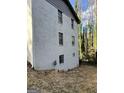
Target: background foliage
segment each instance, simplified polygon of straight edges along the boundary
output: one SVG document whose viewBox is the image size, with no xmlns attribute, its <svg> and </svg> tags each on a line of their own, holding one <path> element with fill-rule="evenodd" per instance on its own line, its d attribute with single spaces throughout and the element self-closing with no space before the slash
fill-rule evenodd
<svg viewBox="0 0 124 93">
<path fill-rule="evenodd" d="M 88 3 L 89 7 L 94 4 L 95 6 L 94 10 L 93 8 L 90 14 L 90 18 L 88 19 L 88 23 L 86 25 L 84 30 L 82 25 L 83 23 L 82 17 L 83 17 L 82 13 L 82 9 L 81 7 L 82 5 L 81 0 L 75 0 L 75 10 L 77 14 L 81 21 L 80 25 L 79 23 L 78 25 L 78 29 L 77 27 L 78 31 L 78 38 L 79 54 L 79 58 L 82 63 L 82 61 L 95 62 L 96 64 L 97 58 L 97 21 L 96 19 L 97 13 L 96 9 L 97 11 L 96 6 L 96 0 L 93 0 L 93 2 L 90 0 L 88 0 Z M 93 19 L 94 17 L 95 21 L 93 23 Z"/>
</svg>

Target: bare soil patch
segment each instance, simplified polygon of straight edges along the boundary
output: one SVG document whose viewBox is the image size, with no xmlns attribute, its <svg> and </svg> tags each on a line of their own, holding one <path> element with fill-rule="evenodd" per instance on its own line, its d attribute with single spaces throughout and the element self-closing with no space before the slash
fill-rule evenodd
<svg viewBox="0 0 124 93">
<path fill-rule="evenodd" d="M 65 72 L 58 72 L 54 70 L 48 71 L 36 71 L 28 67 L 27 72 L 27 88 L 30 89 L 34 89 L 40 91 L 40 93 L 97 93 L 97 67 L 89 65 L 81 65 L 81 66 L 72 70 Z"/>
</svg>

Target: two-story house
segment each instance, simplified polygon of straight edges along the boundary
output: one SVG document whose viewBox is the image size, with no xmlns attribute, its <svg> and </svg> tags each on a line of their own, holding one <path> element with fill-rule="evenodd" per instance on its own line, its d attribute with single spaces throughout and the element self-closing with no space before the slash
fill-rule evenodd
<svg viewBox="0 0 124 93">
<path fill-rule="evenodd" d="M 78 39 L 77 24 L 81 23 L 77 15 L 69 1 L 70 0 L 28 0 L 28 13 L 29 25 L 28 34 L 30 38 L 28 38 L 28 61 L 30 61 L 35 70 L 48 70 L 52 69 L 65 70 L 71 69 L 75 67 L 79 66 L 79 62 L 78 43 Z"/>
</svg>

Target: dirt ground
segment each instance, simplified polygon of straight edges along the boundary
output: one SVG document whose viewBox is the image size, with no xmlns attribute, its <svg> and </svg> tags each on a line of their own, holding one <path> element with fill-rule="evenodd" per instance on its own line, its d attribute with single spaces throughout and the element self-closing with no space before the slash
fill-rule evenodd
<svg viewBox="0 0 124 93">
<path fill-rule="evenodd" d="M 65 72 L 58 72 L 53 70 L 51 71 L 36 71 L 28 67 L 27 72 L 28 70 L 27 75 L 27 88 L 30 89 L 34 89 L 39 91 L 39 93 L 97 93 L 97 67 L 95 66 L 85 65 L 81 65 L 81 66 L 72 70 Z"/>
</svg>

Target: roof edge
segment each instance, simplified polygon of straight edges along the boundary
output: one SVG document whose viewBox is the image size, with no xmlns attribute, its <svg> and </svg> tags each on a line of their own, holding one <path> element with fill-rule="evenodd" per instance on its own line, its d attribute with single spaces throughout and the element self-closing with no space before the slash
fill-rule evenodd
<svg viewBox="0 0 124 93">
<path fill-rule="evenodd" d="M 77 15 L 77 14 L 71 4 L 69 0 L 63 0 L 67 5 L 71 11 L 76 20 L 76 21 L 79 25 L 81 21 L 80 20 L 78 16 Z"/>
</svg>

